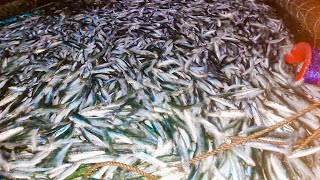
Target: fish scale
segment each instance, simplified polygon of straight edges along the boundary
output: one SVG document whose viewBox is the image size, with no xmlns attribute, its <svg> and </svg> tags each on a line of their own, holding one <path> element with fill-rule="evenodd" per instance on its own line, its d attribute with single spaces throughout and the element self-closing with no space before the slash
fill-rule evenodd
<svg viewBox="0 0 320 180">
<path fill-rule="evenodd" d="M 0 30 L 0 139 L 0 157 L 4 165 L 0 166 L 0 176 L 7 178 L 26 178 L 43 177 L 43 172 L 51 178 L 66 179 L 81 175 L 83 169 L 95 163 L 114 160 L 136 166 L 162 178 L 205 178 L 209 179 L 251 177 L 283 177 L 285 169 L 279 162 L 284 158 L 286 166 L 297 172 L 295 176 L 301 178 L 314 178 L 320 171 L 316 165 L 308 167 L 303 157 L 307 157 L 315 162 L 319 156 L 319 147 L 313 147 L 296 152 L 287 159 L 288 148 L 265 143 L 251 142 L 244 147 L 221 153 L 214 158 L 214 162 L 206 161 L 203 168 L 187 164 L 188 159 L 202 154 L 205 149 L 212 149 L 228 142 L 227 136 L 250 132 L 264 127 L 285 118 L 296 110 L 311 104 L 313 99 L 318 99 L 320 88 L 302 84 L 298 87 L 293 87 L 289 77 L 291 73 L 281 58 L 292 44 L 289 32 L 275 14 L 273 9 L 259 0 L 217 0 L 210 3 L 206 1 L 176 1 L 172 0 L 136 1 L 126 0 L 122 1 L 106 1 L 95 4 L 81 2 L 64 4 L 55 3 L 49 13 L 35 14 L 8 25 L 3 25 Z M 319 112 L 313 111 L 296 122 L 302 132 L 310 132 L 319 126 Z M 138 176 L 130 172 L 114 168 L 104 167 L 91 177 L 134 178 Z M 279 132 L 290 133 L 292 137 L 285 137 L 282 141 L 291 141 L 297 125 L 288 125 Z M 268 134 L 268 141 L 278 141 L 278 137 Z M 183 168 L 172 167 L 169 165 L 183 163 Z M 260 171 L 261 158 L 265 163 Z M 301 97 L 305 91 L 310 97 Z M 33 164 L 33 168 L 26 167 Z"/>
</svg>

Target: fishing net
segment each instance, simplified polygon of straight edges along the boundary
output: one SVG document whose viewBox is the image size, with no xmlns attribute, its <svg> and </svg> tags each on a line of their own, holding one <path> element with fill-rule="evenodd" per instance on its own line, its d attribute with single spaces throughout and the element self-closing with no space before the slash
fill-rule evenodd
<svg viewBox="0 0 320 180">
<path fill-rule="evenodd" d="M 319 105 L 320 87 L 293 81 L 295 70 L 284 63 L 283 56 L 292 48 L 292 36 L 273 8 L 260 1 L 234 0 L 195 1 L 155 0 L 150 1 L 134 0 L 118 1 L 97 1 L 93 4 L 81 1 L 56 4 L 42 11 L 38 11 L 1 24 L 0 35 L 0 176 L 9 179 L 79 179 L 85 175 L 97 179 L 135 179 L 144 176 L 151 179 L 161 178 L 166 179 L 314 179 L 320 176 L 319 151 Z"/>
<path fill-rule="evenodd" d="M 293 26 L 291 26 L 292 30 L 292 31 L 301 30 L 303 31 L 299 33 L 305 33 L 309 34 L 310 37 L 311 35 L 310 41 L 314 46 L 319 47 L 320 45 L 319 34 L 320 36 L 320 2 L 317 0 L 274 0 L 270 1 L 275 3 L 282 8 L 282 12 L 289 14 L 291 17 L 295 22 Z M 302 34 L 297 36 L 301 36 L 304 38 L 298 38 L 301 40 L 306 37 L 305 35 Z M 299 34 L 298 31 L 297 34 Z M 303 40 L 306 41 L 306 39 Z"/>
</svg>

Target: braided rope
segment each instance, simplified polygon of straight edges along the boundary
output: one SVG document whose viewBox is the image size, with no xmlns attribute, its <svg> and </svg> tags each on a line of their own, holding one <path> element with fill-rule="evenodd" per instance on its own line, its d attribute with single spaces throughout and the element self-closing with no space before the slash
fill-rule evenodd
<svg viewBox="0 0 320 180">
<path fill-rule="evenodd" d="M 306 140 L 302 141 L 303 142 L 299 145 L 298 146 L 295 150 L 296 151 L 297 151 L 301 149 L 307 145 L 312 141 L 318 138 L 320 134 L 320 128 L 318 128 L 313 134 L 309 136 Z"/>
<path fill-rule="evenodd" d="M 222 145 L 218 148 L 214 150 L 204 154 L 200 155 L 197 157 L 190 159 L 189 162 L 191 164 L 193 164 L 197 162 L 213 155 L 215 155 L 219 153 L 220 152 L 230 149 L 230 148 L 243 143 L 247 140 L 244 139 L 241 139 L 236 142 L 235 142 L 228 144 L 224 144 Z"/>
<path fill-rule="evenodd" d="M 320 106 L 320 103 L 314 103 L 305 109 L 301 111 L 290 117 L 286 118 L 286 119 L 275 124 L 267 128 L 254 133 L 253 134 L 248 136 L 247 138 L 250 139 L 255 138 L 262 135 L 270 132 L 286 124 L 288 124 L 292 122 L 298 118 Z"/>
<path fill-rule="evenodd" d="M 288 124 L 292 122 L 298 118 L 311 111 L 319 106 L 320 106 L 320 103 L 314 103 L 305 109 L 299 112 L 294 115 L 289 117 L 284 120 L 273 125 L 265 129 L 259 131 L 252 134 L 247 137 L 245 137 L 237 139 L 237 141 L 229 144 L 224 144 L 222 145 L 218 148 L 205 154 L 203 154 L 197 157 L 193 158 L 189 160 L 189 163 L 192 164 L 196 162 L 204 159 L 210 156 L 214 155 L 218 153 L 229 149 L 237 145 L 239 145 L 251 140 L 255 139 L 260 136 L 264 134 L 268 133 L 286 124 Z"/>
<path fill-rule="evenodd" d="M 251 139 L 246 141 L 257 142 L 266 143 L 276 145 L 283 146 L 281 145 L 286 145 L 289 143 L 285 142 L 274 141 L 262 139 Z M 245 137 L 233 136 L 232 136 L 227 137 L 231 140 L 236 141 L 241 139 L 245 139 Z"/>
<path fill-rule="evenodd" d="M 260 139 L 256 139 L 260 136 L 270 132 L 286 124 L 288 124 L 307 113 L 320 106 L 320 103 L 316 103 L 311 105 L 305 109 L 292 116 L 289 117 L 284 120 L 273 125 L 267 128 L 254 133 L 246 137 L 231 136 L 229 139 L 234 140 L 236 140 L 236 142 L 232 142 L 228 144 L 224 144 L 219 147 L 216 149 L 189 160 L 189 164 L 193 164 L 206 158 L 217 154 L 220 152 L 227 150 L 237 145 L 243 144 L 243 143 L 251 141 L 258 142 L 270 143 L 278 145 L 283 145 L 286 143 L 282 142 L 277 142 Z M 85 174 L 84 176 L 86 177 L 90 176 L 92 172 L 98 168 L 105 166 L 117 166 L 134 172 L 151 180 L 157 180 L 158 178 L 150 174 L 143 171 L 136 167 L 122 163 L 118 162 L 110 161 L 105 162 L 96 164 L 89 169 Z M 320 128 L 304 142 L 299 146 L 303 147 L 315 138 L 317 138 L 320 134 Z M 177 167 L 183 166 L 180 164 Z"/>
</svg>

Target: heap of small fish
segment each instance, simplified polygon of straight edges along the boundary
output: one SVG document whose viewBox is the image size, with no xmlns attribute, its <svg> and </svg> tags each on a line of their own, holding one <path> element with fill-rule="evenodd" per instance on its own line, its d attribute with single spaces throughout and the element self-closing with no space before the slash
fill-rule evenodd
<svg viewBox="0 0 320 180">
<path fill-rule="evenodd" d="M 291 70 L 286 67 L 282 59 L 283 55 L 291 46 L 290 34 L 270 7 L 257 0 L 174 1 L 170 0 L 143 1 L 139 0 L 105 1 L 99 5 L 88 6 L 77 12 L 58 11 L 51 15 L 36 15 L 0 28 L 0 177 L 22 179 L 75 179 L 95 163 L 113 161 L 125 163 L 164 179 L 288 179 L 313 179 L 320 176 L 319 142 L 315 141 L 308 148 L 292 153 L 292 147 L 298 139 L 304 138 L 319 127 L 320 110 L 312 111 L 292 124 L 279 128 L 262 138 L 271 142 L 287 142 L 289 145 L 281 146 L 260 142 L 248 142 L 192 165 L 188 165 L 188 160 L 230 142 L 227 136 L 244 136 L 274 124 L 304 108 L 320 97 L 320 89 L 311 85 L 293 83 Z M 94 172 L 91 177 L 107 179 L 138 178 L 137 174 L 120 168 L 105 166 Z"/>
</svg>

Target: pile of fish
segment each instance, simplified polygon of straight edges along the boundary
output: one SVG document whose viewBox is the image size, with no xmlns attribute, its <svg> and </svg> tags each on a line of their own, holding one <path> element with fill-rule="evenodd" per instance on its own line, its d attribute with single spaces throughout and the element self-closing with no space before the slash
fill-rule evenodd
<svg viewBox="0 0 320 180">
<path fill-rule="evenodd" d="M 121 1 L 106 1 L 84 7 L 76 13 L 58 9 L 54 14 L 35 15 L 2 27 L 0 33 L 0 176 L 9 179 L 71 179 L 81 177 L 85 171 L 96 163 L 108 161 L 122 162 L 136 167 L 159 178 L 168 179 L 295 179 L 313 179 L 320 176 L 320 144 L 316 140 L 304 149 L 293 152 L 292 147 L 300 139 L 305 138 L 319 127 L 320 110 L 311 111 L 294 123 L 281 127 L 261 138 L 270 142 L 288 143 L 282 146 L 263 142 L 249 142 L 190 165 L 187 160 L 217 148 L 221 145 L 230 142 L 227 136 L 245 136 L 276 123 L 319 100 L 320 89 L 314 86 L 293 82 L 294 70 L 284 64 L 283 56 L 292 46 L 291 35 L 269 6 L 258 0 L 215 0 L 211 1 L 171 0 L 125 0 Z M 136 173 L 116 167 L 106 166 L 96 170 L 90 177 L 101 179 L 127 179 L 140 178 Z"/>
</svg>

